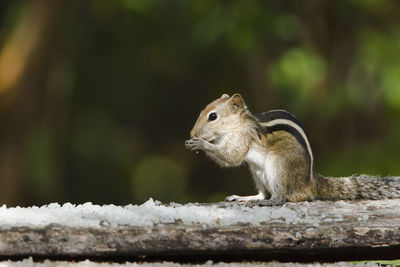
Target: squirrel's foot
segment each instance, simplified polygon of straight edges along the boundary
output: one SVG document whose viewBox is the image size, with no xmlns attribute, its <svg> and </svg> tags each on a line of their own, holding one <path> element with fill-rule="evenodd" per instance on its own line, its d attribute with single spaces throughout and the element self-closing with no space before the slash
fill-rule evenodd
<svg viewBox="0 0 400 267">
<path fill-rule="evenodd" d="M 208 141 L 203 140 L 205 139 L 194 137 L 196 138 L 192 138 L 186 141 L 185 140 L 185 145 L 187 149 L 194 151 L 199 150 L 203 150 L 206 142 Z"/>
<path fill-rule="evenodd" d="M 231 202 L 236 201 L 244 201 L 246 200 L 241 200 L 242 198 L 241 196 L 235 195 L 229 195 L 231 196 L 227 196 L 225 199 L 225 201 Z"/>
<path fill-rule="evenodd" d="M 232 195 L 225 198 L 225 201 L 229 201 L 230 202 L 235 201 L 244 202 L 258 200 L 264 200 L 265 198 L 264 194 L 260 193 L 259 194 L 250 196 L 244 196 Z"/>
</svg>

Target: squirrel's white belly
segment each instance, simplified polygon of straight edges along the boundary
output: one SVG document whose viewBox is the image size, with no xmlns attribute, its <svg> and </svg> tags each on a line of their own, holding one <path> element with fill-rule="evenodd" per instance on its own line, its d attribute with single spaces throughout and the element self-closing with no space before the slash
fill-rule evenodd
<svg viewBox="0 0 400 267">
<path fill-rule="evenodd" d="M 262 148 L 255 145 L 253 145 L 249 150 L 245 158 L 245 160 L 249 165 L 255 179 L 259 179 L 256 181 L 256 185 L 262 185 L 273 195 L 274 192 L 276 192 L 276 186 L 278 185 L 277 180 L 277 157 L 272 153 L 265 152 Z"/>
</svg>

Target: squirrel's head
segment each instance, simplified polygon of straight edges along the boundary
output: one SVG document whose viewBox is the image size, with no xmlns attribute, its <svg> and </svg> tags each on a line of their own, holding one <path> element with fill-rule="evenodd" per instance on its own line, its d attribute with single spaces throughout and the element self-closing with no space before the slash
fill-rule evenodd
<svg viewBox="0 0 400 267">
<path fill-rule="evenodd" d="M 235 94 L 230 97 L 226 94 L 223 94 L 222 96 L 211 103 L 203 110 L 201 112 L 190 134 L 191 138 L 197 137 L 202 138 L 211 143 L 218 143 L 219 139 L 224 136 L 224 135 L 241 128 L 240 122 L 242 114 L 248 110 L 240 94 Z"/>
</svg>

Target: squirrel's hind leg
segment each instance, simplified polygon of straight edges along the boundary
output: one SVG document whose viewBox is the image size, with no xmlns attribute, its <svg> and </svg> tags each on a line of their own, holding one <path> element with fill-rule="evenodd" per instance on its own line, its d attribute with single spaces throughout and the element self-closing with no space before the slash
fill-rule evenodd
<svg viewBox="0 0 400 267">
<path fill-rule="evenodd" d="M 261 192 L 256 195 L 246 196 L 244 196 L 232 195 L 225 198 L 225 200 L 230 202 L 235 201 L 243 202 L 254 201 L 261 200 L 265 200 L 265 195 Z"/>
</svg>

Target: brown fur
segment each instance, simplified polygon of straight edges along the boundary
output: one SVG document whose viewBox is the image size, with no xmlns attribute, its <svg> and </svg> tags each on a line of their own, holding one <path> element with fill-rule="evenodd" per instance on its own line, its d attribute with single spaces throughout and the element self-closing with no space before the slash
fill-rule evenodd
<svg viewBox="0 0 400 267">
<path fill-rule="evenodd" d="M 313 200 L 313 191 L 314 183 L 310 180 L 309 171 L 309 163 L 305 154 L 305 151 L 292 135 L 284 131 L 277 132 L 266 134 L 264 138 L 262 138 L 263 145 L 280 158 L 282 163 L 282 173 L 281 177 L 282 191 L 283 198 L 288 201 L 295 202 L 309 200 Z M 289 150 L 293 153 L 288 153 Z"/>
</svg>

